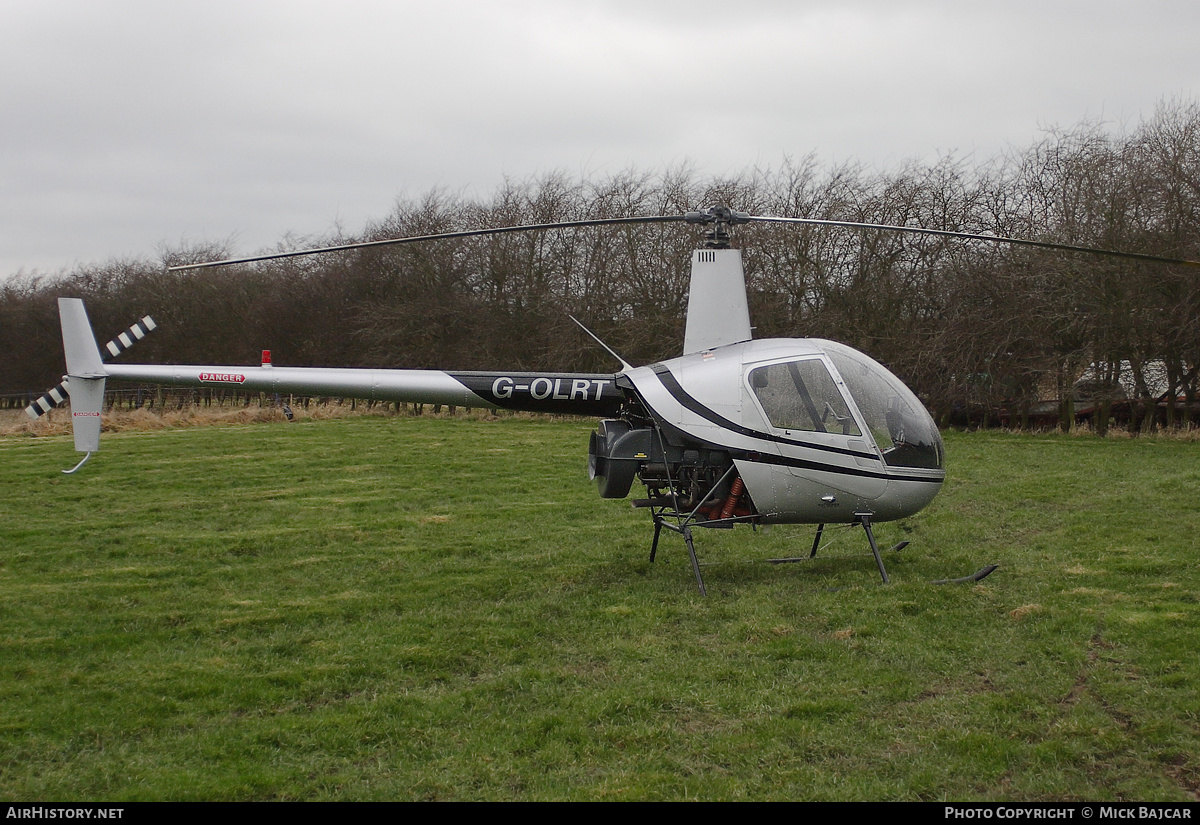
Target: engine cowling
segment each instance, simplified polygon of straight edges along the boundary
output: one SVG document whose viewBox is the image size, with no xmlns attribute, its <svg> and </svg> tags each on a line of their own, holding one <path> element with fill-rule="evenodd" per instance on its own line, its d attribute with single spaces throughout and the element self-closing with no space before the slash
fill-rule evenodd
<svg viewBox="0 0 1200 825">
<path fill-rule="evenodd" d="M 604 498 L 626 498 L 641 466 L 649 459 L 652 442 L 652 430 L 648 428 L 633 428 L 629 422 L 619 419 L 600 420 L 597 430 L 592 433 L 590 438 L 588 464 L 589 478 L 596 481 L 600 496 Z"/>
</svg>

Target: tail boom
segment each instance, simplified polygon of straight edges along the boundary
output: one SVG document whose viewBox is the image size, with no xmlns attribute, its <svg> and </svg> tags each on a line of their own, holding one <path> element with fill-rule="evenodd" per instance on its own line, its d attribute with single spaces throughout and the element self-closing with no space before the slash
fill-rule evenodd
<svg viewBox="0 0 1200 825">
<path fill-rule="evenodd" d="M 255 367 L 187 365 L 108 365 L 104 367 L 109 378 L 131 382 L 232 391 L 363 398 L 371 400 L 435 404 L 600 417 L 617 414 L 624 397 L 615 385 L 615 374 L 495 372 L 447 372 L 435 370 L 344 369 L 263 366 Z"/>
</svg>

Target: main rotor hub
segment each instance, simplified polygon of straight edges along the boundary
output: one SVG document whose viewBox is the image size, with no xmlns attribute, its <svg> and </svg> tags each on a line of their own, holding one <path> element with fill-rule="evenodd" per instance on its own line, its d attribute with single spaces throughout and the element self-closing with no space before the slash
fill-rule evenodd
<svg viewBox="0 0 1200 825">
<path fill-rule="evenodd" d="M 723 249 L 729 248 L 729 227 L 738 224 L 748 223 L 751 217 L 745 212 L 735 212 L 725 206 L 711 206 L 707 211 L 696 211 L 686 213 L 684 217 L 688 223 L 712 226 L 705 234 L 704 248 Z"/>
</svg>

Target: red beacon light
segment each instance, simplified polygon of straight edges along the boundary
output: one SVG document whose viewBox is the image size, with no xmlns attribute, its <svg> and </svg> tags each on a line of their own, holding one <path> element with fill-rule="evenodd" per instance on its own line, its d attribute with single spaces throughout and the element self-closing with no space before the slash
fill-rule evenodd
<svg viewBox="0 0 1200 825">
<path fill-rule="evenodd" d="M 272 367 L 271 358 L 271 354 L 270 350 L 262 350 L 261 365 L 263 367 Z"/>
</svg>

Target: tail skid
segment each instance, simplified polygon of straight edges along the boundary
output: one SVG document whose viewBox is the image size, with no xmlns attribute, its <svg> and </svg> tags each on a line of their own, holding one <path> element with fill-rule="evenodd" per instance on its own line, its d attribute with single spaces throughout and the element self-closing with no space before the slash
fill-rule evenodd
<svg viewBox="0 0 1200 825">
<path fill-rule="evenodd" d="M 80 470 L 85 463 L 90 459 L 92 452 L 88 451 L 85 455 L 71 470 L 62 470 L 62 474 L 73 474 Z"/>
</svg>

